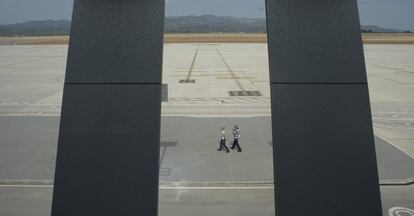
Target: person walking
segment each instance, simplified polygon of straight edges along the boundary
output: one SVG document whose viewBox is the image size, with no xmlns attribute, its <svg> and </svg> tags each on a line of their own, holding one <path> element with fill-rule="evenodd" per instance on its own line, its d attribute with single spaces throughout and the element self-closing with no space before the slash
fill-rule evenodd
<svg viewBox="0 0 414 216">
<path fill-rule="evenodd" d="M 222 151 L 224 147 L 224 151 L 225 149 L 226 153 L 229 153 L 229 150 L 227 146 L 226 145 L 226 136 L 225 127 L 221 127 L 221 136 L 220 140 L 219 144 L 220 142 L 220 146 L 218 150 L 218 151 Z"/>
<path fill-rule="evenodd" d="M 239 126 L 237 125 L 235 125 L 233 129 L 233 138 L 234 136 L 233 145 L 231 147 L 232 150 L 236 148 L 238 152 L 242 152 L 242 150 L 239 144 L 239 140 L 241 135 Z"/>
</svg>

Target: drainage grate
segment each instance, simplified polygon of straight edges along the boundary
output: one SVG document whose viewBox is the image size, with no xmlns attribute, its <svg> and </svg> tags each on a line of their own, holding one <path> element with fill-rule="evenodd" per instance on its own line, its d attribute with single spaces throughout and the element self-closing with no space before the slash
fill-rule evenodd
<svg viewBox="0 0 414 216">
<path fill-rule="evenodd" d="M 259 92 L 261 91 L 229 91 L 229 95 L 232 96 L 261 96 L 263 95 Z"/>
<path fill-rule="evenodd" d="M 179 80 L 179 83 L 195 83 L 195 81 L 196 80 L 192 79 L 187 80 L 189 79 L 185 79 L 183 80 Z"/>
</svg>

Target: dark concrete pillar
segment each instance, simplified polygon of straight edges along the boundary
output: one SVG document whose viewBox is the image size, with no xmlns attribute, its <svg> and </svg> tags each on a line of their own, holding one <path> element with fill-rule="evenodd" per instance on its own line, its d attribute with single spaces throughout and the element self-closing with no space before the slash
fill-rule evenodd
<svg viewBox="0 0 414 216">
<path fill-rule="evenodd" d="M 158 175 L 160 128 L 161 85 L 164 9 L 165 0 L 75 0 L 63 100 L 53 200 L 52 215 L 60 216 L 89 215 L 132 215 L 153 216 L 157 215 L 158 199 Z"/>
<path fill-rule="evenodd" d="M 276 215 L 281 216 L 315 215 L 338 216 L 382 216 L 376 160 L 367 83 L 357 5 L 356 0 L 267 0 L 267 8 L 270 70 L 272 101 L 272 114 L 274 151 Z"/>
</svg>

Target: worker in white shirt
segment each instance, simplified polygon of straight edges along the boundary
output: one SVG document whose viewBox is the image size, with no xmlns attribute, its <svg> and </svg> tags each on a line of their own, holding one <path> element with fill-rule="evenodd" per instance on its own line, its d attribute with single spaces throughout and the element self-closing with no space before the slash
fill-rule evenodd
<svg viewBox="0 0 414 216">
<path fill-rule="evenodd" d="M 229 153 L 229 150 L 227 146 L 226 145 L 226 136 L 225 127 L 221 127 L 221 135 L 220 140 L 219 144 L 220 142 L 220 146 L 218 150 L 218 151 L 222 151 L 224 147 L 224 151 L 225 149 L 226 153 Z"/>
</svg>

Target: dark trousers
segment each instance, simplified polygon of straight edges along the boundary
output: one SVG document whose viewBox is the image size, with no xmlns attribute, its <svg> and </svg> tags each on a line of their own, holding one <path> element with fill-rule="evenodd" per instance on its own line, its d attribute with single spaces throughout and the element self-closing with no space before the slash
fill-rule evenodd
<svg viewBox="0 0 414 216">
<path fill-rule="evenodd" d="M 233 149 L 237 148 L 238 153 L 239 152 L 242 152 L 242 150 L 239 144 L 239 140 L 238 139 L 234 139 L 233 144 L 231 147 L 231 149 Z"/>
<path fill-rule="evenodd" d="M 227 153 L 229 152 L 229 150 L 227 146 L 226 145 L 226 140 L 220 140 L 220 146 L 218 150 L 219 151 L 220 151 L 224 148 Z"/>
</svg>

